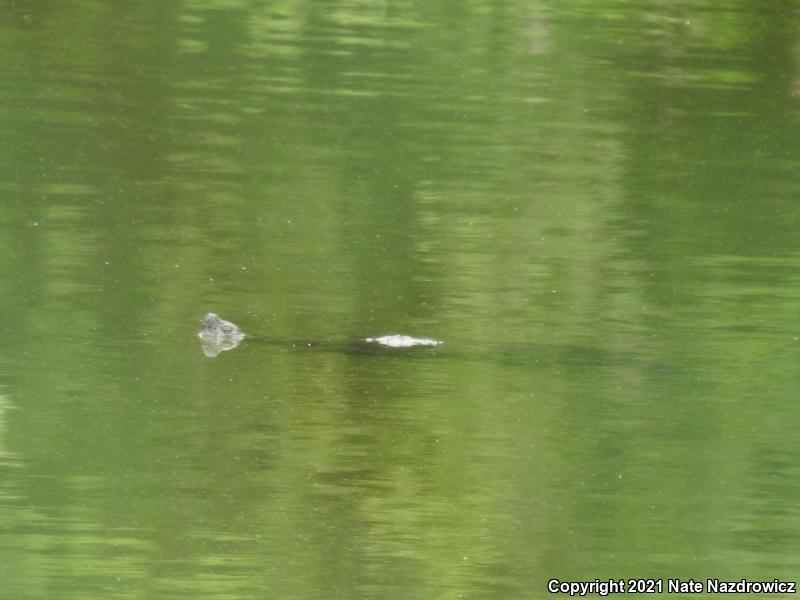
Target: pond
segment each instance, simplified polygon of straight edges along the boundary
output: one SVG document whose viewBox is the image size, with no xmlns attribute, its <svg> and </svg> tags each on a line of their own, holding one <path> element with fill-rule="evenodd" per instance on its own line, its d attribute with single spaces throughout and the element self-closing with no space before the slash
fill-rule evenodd
<svg viewBox="0 0 800 600">
<path fill-rule="evenodd" d="M 0 368 L 0 585 L 4 597 L 56 600 L 93 598 L 490 599 L 548 598 L 548 581 L 587 582 L 639 578 L 669 579 L 739 581 L 793 581 L 799 570 L 800 424 L 800 184 L 800 17 L 796 3 L 734 0 L 683 2 L 469 0 L 464 2 L 153 0 L 126 4 L 83 0 L 10 4 L 0 25 L 0 296 L 5 316 Z M 209 355 L 196 335 L 207 312 L 235 323 L 248 337 Z M 443 343 L 399 348 L 375 342 L 386 335 Z"/>
</svg>

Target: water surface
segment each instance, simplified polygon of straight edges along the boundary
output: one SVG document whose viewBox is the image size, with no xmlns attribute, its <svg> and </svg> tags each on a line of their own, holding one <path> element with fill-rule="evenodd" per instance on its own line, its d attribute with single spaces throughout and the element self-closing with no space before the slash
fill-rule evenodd
<svg viewBox="0 0 800 600">
<path fill-rule="evenodd" d="M 0 30 L 0 293 L 5 318 L 0 369 L 0 582 L 4 596 L 53 600 L 95 598 L 545 598 L 548 579 L 656 577 L 792 580 L 800 568 L 797 466 L 800 268 L 798 158 L 798 13 L 793 2 L 550 2 L 155 2 L 125 5 L 83 0 L 71 3 L 10 3 Z M 196 334 L 201 318 L 212 310 L 259 338 L 213 358 L 203 356 Z M 432 352 L 348 352 L 352 341 L 395 333 L 445 340 Z"/>
</svg>

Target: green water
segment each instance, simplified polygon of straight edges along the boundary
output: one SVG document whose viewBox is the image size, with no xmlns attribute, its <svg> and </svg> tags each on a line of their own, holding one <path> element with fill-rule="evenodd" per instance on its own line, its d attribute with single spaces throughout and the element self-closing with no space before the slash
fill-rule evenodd
<svg viewBox="0 0 800 600">
<path fill-rule="evenodd" d="M 0 597 L 50 600 L 202 598 L 365 599 L 548 598 L 548 579 L 705 578 L 795 581 L 800 565 L 800 242 L 800 6 L 791 1 L 522 1 L 206 1 L 80 2 L 3 2 L 0 29 L 0 474 Z M 274 344 L 251 340 L 212 359 L 204 356 L 195 332 L 209 310 Z M 349 353 L 348 343 L 393 332 L 445 340 L 434 352 Z M 294 347 L 293 340 L 319 340 L 320 348 Z"/>
</svg>

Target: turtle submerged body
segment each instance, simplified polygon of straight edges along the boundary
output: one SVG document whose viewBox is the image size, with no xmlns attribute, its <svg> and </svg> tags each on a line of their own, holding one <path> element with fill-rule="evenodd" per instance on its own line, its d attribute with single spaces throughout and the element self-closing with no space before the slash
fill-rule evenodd
<svg viewBox="0 0 800 600">
<path fill-rule="evenodd" d="M 234 349 L 248 336 L 234 323 L 222 319 L 214 313 L 208 313 L 203 319 L 201 328 L 198 334 L 204 354 L 209 357 L 216 357 L 220 352 Z M 374 346 L 386 348 L 409 348 L 442 345 L 442 341 L 429 338 L 420 338 L 399 334 L 364 338 L 358 342 L 366 346 Z M 293 347 L 320 347 L 325 345 L 320 343 L 288 343 Z"/>
</svg>

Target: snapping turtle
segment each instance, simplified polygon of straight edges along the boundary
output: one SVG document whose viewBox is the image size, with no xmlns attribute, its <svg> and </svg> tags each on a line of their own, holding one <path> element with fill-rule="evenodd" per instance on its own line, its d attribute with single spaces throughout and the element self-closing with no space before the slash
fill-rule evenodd
<svg viewBox="0 0 800 600">
<path fill-rule="evenodd" d="M 483 344 L 479 347 L 459 345 L 459 349 L 454 352 L 440 353 L 435 349 L 444 342 L 429 338 L 417 338 L 400 334 L 364 338 L 348 341 L 313 341 L 283 340 L 247 335 L 234 323 L 222 319 L 214 313 L 208 313 L 204 318 L 198 334 L 204 354 L 208 357 L 216 357 L 220 352 L 236 348 L 245 339 L 291 351 L 305 350 L 364 355 L 382 355 L 400 353 L 410 356 L 440 356 L 444 356 L 483 363 L 490 362 L 511 367 L 557 365 L 560 369 L 567 365 L 619 368 L 634 365 L 663 368 L 671 367 L 652 363 L 645 354 L 605 350 L 601 347 L 580 346 L 565 344 L 554 345 L 550 344 L 526 343 Z"/>
<path fill-rule="evenodd" d="M 246 335 L 239 327 L 232 323 L 222 319 L 214 313 L 208 313 L 203 319 L 201 329 L 198 334 L 204 354 L 209 357 L 215 357 L 222 351 L 229 350 L 235 348 L 245 339 Z"/>
<path fill-rule="evenodd" d="M 247 336 L 238 326 L 231 322 L 222 319 L 214 313 L 208 313 L 203 319 L 201 328 L 198 334 L 204 354 L 209 357 L 214 357 L 223 351 L 230 350 L 238 346 Z M 417 338 L 400 334 L 394 334 L 378 337 L 368 337 L 363 339 L 364 342 L 390 348 L 408 348 L 422 346 L 436 346 L 441 345 L 443 341 L 427 338 Z M 310 343 L 301 344 L 307 346 L 318 345 Z"/>
</svg>

